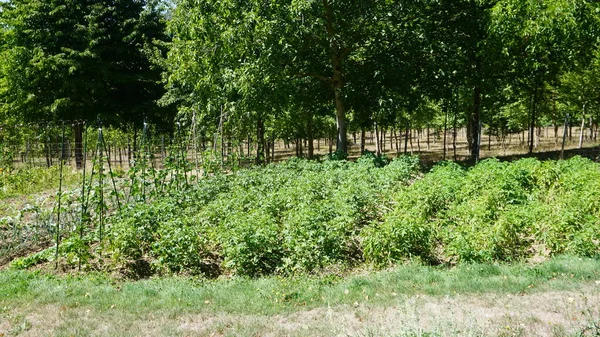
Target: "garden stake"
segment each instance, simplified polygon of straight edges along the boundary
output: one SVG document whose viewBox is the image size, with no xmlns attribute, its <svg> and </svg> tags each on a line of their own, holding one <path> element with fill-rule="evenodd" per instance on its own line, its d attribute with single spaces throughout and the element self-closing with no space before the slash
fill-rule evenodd
<svg viewBox="0 0 600 337">
<path fill-rule="evenodd" d="M 85 121 L 83 123 L 84 132 L 83 147 L 83 166 L 82 179 L 81 202 L 81 209 L 80 226 L 79 230 L 81 246 L 79 252 L 78 266 L 78 270 L 81 271 L 81 264 L 83 245 L 83 240 L 85 220 L 85 214 L 87 210 L 87 205 L 85 201 L 85 188 L 86 180 L 85 175 L 86 175 L 87 143 L 87 127 Z"/>
<path fill-rule="evenodd" d="M 59 250 L 60 236 L 61 211 L 61 199 L 62 191 L 63 169 L 63 158 L 64 148 L 65 128 L 65 124 L 63 120 L 62 125 L 61 150 L 60 163 L 59 181 L 58 202 L 57 214 L 56 235 L 56 239 L 55 262 L 55 269 L 58 269 Z"/>
<path fill-rule="evenodd" d="M 118 193 L 115 182 L 110 161 L 110 156 L 107 161 L 108 162 L 109 174 L 111 178 L 113 186 L 114 192 L 116 198 L 117 204 L 119 211 L 121 210 L 121 206 Z M 101 132 L 102 138 L 102 145 L 104 148 L 104 149 L 108 151 L 107 149 L 105 140 Z"/>
<path fill-rule="evenodd" d="M 104 205 L 104 201 L 103 178 L 103 158 L 102 137 L 103 139 L 102 132 L 102 125 L 99 117 L 98 122 L 99 127 L 97 145 L 97 151 L 99 155 L 99 181 L 100 199 L 99 208 L 100 206 L 99 223 L 99 232 L 100 254 L 101 254 L 103 250 L 103 239 Z"/>
<path fill-rule="evenodd" d="M 146 176 L 147 154 L 147 123 L 145 117 L 144 118 L 142 134 L 140 149 L 144 152 L 140 154 L 143 156 L 142 169 L 142 182 L 141 180 L 142 188 L 142 197 L 145 202 L 146 198 L 146 191 L 145 187 L 146 183 Z"/>
<path fill-rule="evenodd" d="M 185 159 L 184 141 L 183 141 L 181 125 L 180 123 L 177 123 L 178 127 L 179 141 L 179 145 L 181 153 L 180 155 L 181 155 L 179 162 L 180 169 L 182 170 L 185 183 L 185 186 L 188 186 L 187 176 L 187 172 L 185 170 L 185 163 L 186 157 Z M 177 183 L 177 186 L 179 186 L 179 183 Z"/>
</svg>

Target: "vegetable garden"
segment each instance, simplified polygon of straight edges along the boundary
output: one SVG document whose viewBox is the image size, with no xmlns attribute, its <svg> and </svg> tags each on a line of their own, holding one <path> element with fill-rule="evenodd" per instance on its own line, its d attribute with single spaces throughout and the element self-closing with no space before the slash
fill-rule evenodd
<svg viewBox="0 0 600 337">
<path fill-rule="evenodd" d="M 246 169 L 231 167 L 221 170 L 217 163 L 196 169 L 185 151 L 174 143 L 166 158 L 157 166 L 154 157 L 141 146 L 136 162 L 128 172 L 109 166 L 103 151 L 97 152 L 84 175 L 78 175 L 69 168 L 23 169 L 12 175 L 3 174 L 3 189 L 9 176 L 14 181 L 38 180 L 44 189 L 44 175 L 61 179 L 60 198 L 46 195 L 13 207 L 5 204 L 0 222 L 0 249 L 4 264 L 16 256 L 10 265 L 16 269 L 46 265 L 70 269 L 116 271 L 135 278 L 158 274 L 181 274 L 214 277 L 221 275 L 249 276 L 336 273 L 366 266 L 381 268 L 409 261 L 432 265 L 452 265 L 464 262 L 512 262 L 563 254 L 596 257 L 600 254 L 600 164 L 580 156 L 563 161 L 541 161 L 529 158 L 510 163 L 488 158 L 470 169 L 453 162 L 441 162 L 430 169 L 423 168 L 417 156 L 401 156 L 393 160 L 367 152 L 354 163 L 333 154 L 321 161 L 290 159 L 281 163 Z"/>
</svg>

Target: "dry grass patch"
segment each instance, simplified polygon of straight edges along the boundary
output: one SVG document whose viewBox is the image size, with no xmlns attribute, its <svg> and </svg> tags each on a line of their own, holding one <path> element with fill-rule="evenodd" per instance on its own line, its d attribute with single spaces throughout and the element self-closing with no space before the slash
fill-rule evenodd
<svg viewBox="0 0 600 337">
<path fill-rule="evenodd" d="M 169 315 L 151 314 L 138 315 L 116 309 L 98 310 L 87 307 L 58 307 L 54 305 L 33 305 L 17 309 L 9 309 L 3 312 L 0 333 L 8 336 L 269 336 L 501 336 L 596 336 L 600 331 L 587 329 L 600 320 L 600 284 L 584 284 L 578 291 L 551 291 L 520 295 L 508 294 L 457 295 L 449 296 L 399 295 L 393 305 L 382 305 L 367 300 L 351 305 L 335 305 L 277 315 L 246 315 L 214 313 Z"/>
</svg>

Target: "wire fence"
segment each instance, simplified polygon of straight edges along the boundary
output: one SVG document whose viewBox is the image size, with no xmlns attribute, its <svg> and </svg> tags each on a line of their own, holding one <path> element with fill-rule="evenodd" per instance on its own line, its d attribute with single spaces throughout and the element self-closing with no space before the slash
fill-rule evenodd
<svg viewBox="0 0 600 337">
<path fill-rule="evenodd" d="M 152 154 L 151 158 L 156 167 L 161 167 L 173 151 L 186 152 L 188 160 L 199 168 L 206 159 L 205 154 L 210 151 L 210 158 L 218 157 L 224 163 L 235 160 L 239 166 L 254 163 L 258 144 L 250 137 L 243 139 L 221 137 L 217 135 L 194 137 L 192 132 L 178 130 L 172 134 L 154 134 L 145 127 L 138 131 L 113 129 L 104 130 L 103 135 L 105 160 L 114 166 L 127 170 L 133 166 L 141 151 Z M 98 148 L 98 125 L 92 126 L 83 121 L 64 123 L 64 140 L 62 136 L 63 126 L 48 123 L 20 125 L 10 128 L 13 133 L 17 129 L 17 137 L 3 137 L 3 132 L 9 128 L 0 126 L 0 168 L 49 167 L 63 162 L 67 166 L 81 168 L 84 152 L 89 162 Z M 465 161 L 471 156 L 466 128 L 445 132 L 433 129 L 415 130 L 404 133 L 394 131 L 384 132 L 367 132 L 363 145 L 354 133 L 349 136 L 349 158 L 358 158 L 362 149 L 393 156 L 405 153 L 420 155 L 425 161 L 432 162 L 443 160 Z M 597 129 L 591 130 L 586 128 L 561 126 L 557 130 L 552 127 L 538 129 L 532 156 L 549 159 L 559 159 L 563 150 L 562 137 L 566 130 L 564 149 L 566 156 L 580 155 L 595 159 L 600 154 L 598 148 Z M 511 158 L 530 155 L 525 133 L 508 134 L 501 137 L 489 133 L 484 128 L 480 148 L 480 158 L 502 157 Z M 268 140 L 265 147 L 266 162 L 284 160 L 290 157 L 308 157 L 308 139 Z M 330 154 L 334 151 L 333 139 L 314 139 L 313 158 Z"/>
</svg>

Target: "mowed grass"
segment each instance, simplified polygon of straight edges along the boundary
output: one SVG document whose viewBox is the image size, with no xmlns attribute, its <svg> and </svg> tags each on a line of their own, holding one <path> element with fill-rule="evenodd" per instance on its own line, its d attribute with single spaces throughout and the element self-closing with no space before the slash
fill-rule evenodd
<svg viewBox="0 0 600 337">
<path fill-rule="evenodd" d="M 581 284 L 600 281 L 600 260 L 562 256 L 537 265 L 522 264 L 514 265 L 487 265 L 483 264 L 461 265 L 451 269 L 414 265 L 399 266 L 392 270 L 350 275 L 344 277 L 328 275 L 324 276 L 285 278 L 273 277 L 257 279 L 238 278 L 214 280 L 208 280 L 180 277 L 171 277 L 132 281 L 124 281 L 100 274 L 56 276 L 34 272 L 6 270 L 0 272 L 0 307 L 19 308 L 40 305 L 54 305 L 58 307 L 79 307 L 92 308 L 99 311 L 114 311 L 140 315 L 150 314 L 177 315 L 188 313 L 220 313 L 250 315 L 272 315 L 325 306 L 351 304 L 367 302 L 378 305 L 394 303 L 397 296 L 421 294 L 433 296 L 451 296 L 459 294 L 503 293 L 520 294 L 542 291 L 557 291 L 577 289 Z"/>
</svg>

